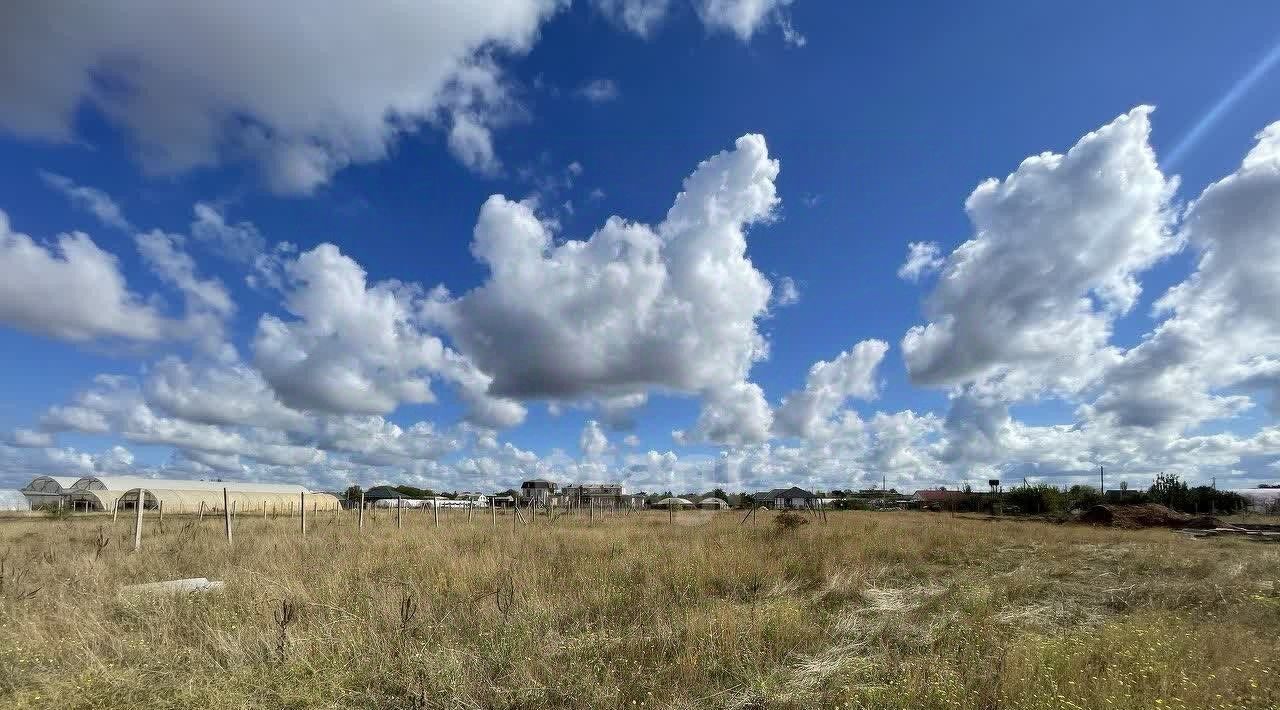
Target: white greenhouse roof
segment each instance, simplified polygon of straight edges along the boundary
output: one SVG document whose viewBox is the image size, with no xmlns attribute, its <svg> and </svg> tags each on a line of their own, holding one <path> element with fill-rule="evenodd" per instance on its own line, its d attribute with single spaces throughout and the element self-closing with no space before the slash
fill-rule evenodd
<svg viewBox="0 0 1280 710">
<path fill-rule="evenodd" d="M 260 493 L 311 493 L 305 486 L 293 484 L 254 483 L 239 481 L 210 481 L 171 479 L 158 479 L 130 476 L 91 476 L 82 478 L 76 481 L 75 488 L 115 491 L 121 492 L 139 488 L 164 490 L 207 491 L 220 491 L 224 488 L 233 491 Z"/>
<path fill-rule="evenodd" d="M 684 498 L 674 497 L 666 498 L 661 500 L 654 505 L 658 506 L 687 505 L 691 506 L 694 505 L 690 500 Z"/>
</svg>

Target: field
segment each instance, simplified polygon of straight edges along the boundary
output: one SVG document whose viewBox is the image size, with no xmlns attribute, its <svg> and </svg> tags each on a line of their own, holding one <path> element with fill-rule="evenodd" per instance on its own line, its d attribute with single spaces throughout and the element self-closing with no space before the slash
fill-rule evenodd
<svg viewBox="0 0 1280 710">
<path fill-rule="evenodd" d="M 539 517 L 515 530 L 509 512 L 493 527 L 488 513 L 450 512 L 436 528 L 429 513 L 409 512 L 398 531 L 393 512 L 382 511 L 358 533 L 354 513 L 314 515 L 304 540 L 295 520 L 236 520 L 234 546 L 226 545 L 220 517 L 147 519 L 142 551 L 132 553 L 132 516 L 0 520 L 0 706 L 26 708 L 311 708 L 1265 708 L 1280 705 L 1280 547 L 1233 539 L 1187 540 L 1166 530 L 1128 531 L 921 513 L 835 513 L 790 532 L 777 529 L 769 514 L 743 527 L 734 512 L 629 515 L 600 518 Z M 180 596 L 121 596 L 126 584 L 200 576 L 227 582 L 222 592 Z"/>
</svg>

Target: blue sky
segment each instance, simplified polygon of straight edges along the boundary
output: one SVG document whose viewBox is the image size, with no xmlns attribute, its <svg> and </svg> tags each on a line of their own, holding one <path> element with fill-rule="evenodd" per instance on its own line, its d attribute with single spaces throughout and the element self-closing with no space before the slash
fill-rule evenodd
<svg viewBox="0 0 1280 710">
<path fill-rule="evenodd" d="M 1070 482 L 1102 463 L 1141 486 L 1159 469 L 1253 484 L 1280 476 L 1273 393 L 1280 391 L 1280 329 L 1265 317 L 1271 292 L 1242 287 L 1273 273 L 1279 227 L 1263 207 L 1236 221 L 1186 211 L 1208 185 L 1230 175 L 1262 186 L 1218 199 L 1260 202 L 1271 184 L 1240 166 L 1259 132 L 1280 117 L 1280 77 L 1262 62 L 1280 41 L 1280 8 L 1259 1 L 1221 10 L 1182 2 L 1157 13 L 1137 3 L 994 3 L 981 10 L 948 2 L 868 8 L 853 3 L 614 0 L 571 4 L 518 0 L 469 14 L 420 7 L 397 17 L 342 18 L 317 11 L 300 30 L 289 6 L 156 11 L 136 6 L 107 21 L 37 7 L 14 19 L 0 92 L 0 207 L 8 221 L 0 267 L 12 274 L 0 318 L 5 367 L 0 480 L 19 484 L 36 473 L 141 472 L 151 475 L 299 480 L 321 487 L 399 479 L 447 488 L 496 487 L 536 474 L 567 480 L 620 479 L 637 488 L 857 487 L 887 476 L 904 489 L 999 475 Z M 660 253 L 667 274 L 652 305 L 635 305 L 649 272 L 631 264 L 634 292 L 599 285 L 609 263 L 522 251 L 510 239 L 526 214 L 541 221 L 550 246 L 591 239 L 611 215 L 651 228 L 658 241 L 720 239 L 706 251 Z M 742 171 L 745 185 L 686 196 L 747 216 L 671 235 L 661 227 L 685 179 L 722 151 L 706 173 Z M 347 321 L 326 318 L 344 294 L 317 276 L 359 265 L 368 287 L 404 306 L 386 333 L 354 305 Z M 503 264 L 542 264 L 538 285 L 513 277 L 481 293 L 492 269 L 475 256 L 483 205 L 495 193 L 510 200 L 487 206 Z M 1095 130 L 1103 167 L 1071 177 L 1068 165 L 1006 180 L 1027 158 L 1086 144 Z M 69 255 L 57 253 L 59 234 L 84 231 L 120 282 Z M 980 234 L 965 199 L 992 176 L 1011 189 L 985 211 L 990 234 Z M 959 328 L 921 343 L 903 352 L 908 329 L 951 319 Z M 915 277 L 899 275 L 911 243 L 928 244 L 931 261 Z M 180 370 L 204 385 L 158 391 L 155 382 Z M 87 210 L 86 190 L 119 208 L 123 221 Z M 702 263 L 720 269 L 682 286 L 674 274 Z M 1152 313 L 1169 288 L 1191 282 L 1176 305 Z M 97 414 L 101 424 L 54 416 L 50 407 Z M 558 356 L 536 351 L 545 333 L 560 332 Z M 289 327 L 270 351 L 265 318 Z M 73 286 L 32 298 L 25 282 Z M 699 263 L 733 246 L 745 234 L 745 254 Z M 231 371 L 253 392 L 219 390 Z M 33 261 L 15 234 L 49 255 Z M 767 154 L 735 140 L 757 134 Z M 988 256 L 955 250 L 970 241 Z"/>
</svg>

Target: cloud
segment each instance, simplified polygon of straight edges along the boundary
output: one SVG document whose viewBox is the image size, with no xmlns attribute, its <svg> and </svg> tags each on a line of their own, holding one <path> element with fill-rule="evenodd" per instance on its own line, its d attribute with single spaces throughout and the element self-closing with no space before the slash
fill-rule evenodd
<svg viewBox="0 0 1280 710">
<path fill-rule="evenodd" d="M 492 142 L 492 133 L 476 117 L 465 114 L 457 114 L 454 118 L 448 134 L 448 147 L 457 160 L 474 171 L 486 175 L 497 175 L 501 169 L 501 162 L 496 158 Z"/>
<path fill-rule="evenodd" d="M 245 263 L 251 263 L 265 251 L 265 240 L 253 223 L 245 221 L 233 224 L 229 224 L 220 210 L 210 204 L 199 202 L 193 208 L 195 218 L 191 226 L 191 235 L 198 241 L 204 244 L 223 257 Z"/>
<path fill-rule="evenodd" d="M 125 231 L 132 229 L 121 208 L 108 194 L 96 188 L 79 185 L 65 176 L 45 171 L 39 171 L 40 177 L 46 184 L 60 192 L 70 200 L 74 206 L 91 214 L 106 226 Z"/>
<path fill-rule="evenodd" d="M 52 434 L 46 431 L 40 431 L 24 428 L 18 428 L 13 430 L 6 439 L 6 443 L 13 447 L 24 448 L 38 448 L 51 447 L 54 443 Z"/>
<path fill-rule="evenodd" d="M 48 247 L 37 244 L 27 235 L 12 231 L 6 214 L 0 210 L 0 272 L 5 275 L 0 281 L 0 321 L 30 332 L 73 342 L 83 342 L 101 338 L 115 338 L 139 341 L 154 341 L 163 338 L 168 325 L 156 308 L 129 290 L 114 256 L 98 247 L 86 234 L 79 232 L 59 235 L 55 244 Z"/>
<path fill-rule="evenodd" d="M 778 281 L 778 291 L 775 300 L 775 304 L 780 307 L 789 306 L 799 302 L 800 298 L 800 293 L 793 278 L 785 276 Z"/>
<path fill-rule="evenodd" d="M 609 448 L 609 442 L 599 423 L 595 420 L 589 420 L 584 427 L 579 438 L 579 446 L 584 456 L 589 459 L 599 459 Z"/>
<path fill-rule="evenodd" d="M 260 317 L 252 345 L 254 363 L 284 405 L 294 409 L 341 414 L 388 414 L 402 404 L 425 404 L 437 400 L 430 383 L 434 376 L 456 385 L 470 421 L 483 426 L 502 428 L 516 425 L 525 419 L 525 407 L 509 397 L 490 394 L 492 378 L 427 330 L 427 313 L 441 308 L 437 294 L 425 294 L 418 285 L 392 280 L 369 284 L 362 267 L 332 244 L 325 243 L 280 264 L 285 310 L 294 317 L 288 321 L 269 313 Z"/>
<path fill-rule="evenodd" d="M 43 430 L 50 432 L 58 432 L 73 431 L 91 434 L 100 434 L 109 432 L 112 428 L 103 414 L 96 410 L 79 406 L 52 406 L 42 418 L 40 423 Z"/>
<path fill-rule="evenodd" d="M 575 400 L 633 394 L 655 388 L 695 394 L 730 390 L 745 380 L 752 363 L 766 355 L 765 342 L 754 321 L 765 313 L 772 287 L 746 257 L 745 228 L 771 219 L 777 200 L 774 182 L 779 169 L 759 135 L 740 137 L 733 151 L 723 152 L 702 163 L 688 179 L 663 223 L 654 227 L 613 217 L 586 241 L 557 242 L 530 205 L 495 196 L 484 203 L 475 229 L 472 252 L 491 271 L 483 286 L 438 304 L 431 317 L 444 325 L 462 354 L 493 378 L 488 393 L 501 398 Z"/>
<path fill-rule="evenodd" d="M 1135 275 L 1181 247 L 1181 241 L 1171 230 L 1172 214 L 1169 203 L 1178 181 L 1162 176 L 1148 142 L 1150 107 L 1140 106 L 1083 138 L 1064 155 L 1049 153 L 1029 157 L 1003 181 L 989 179 L 976 188 L 965 203 L 975 234 L 946 258 L 944 268 L 924 306 L 931 322 L 911 328 L 901 342 L 912 383 L 927 385 L 957 385 L 973 381 L 1014 399 L 1045 390 L 1073 392 L 1083 389 L 1116 355 L 1107 345 L 1114 319 L 1131 309 L 1141 291 Z"/>
<path fill-rule="evenodd" d="M 1253 406 L 1248 391 L 1269 393 L 1274 409 L 1280 392 L 1280 295 L 1280 122 L 1266 128 L 1236 171 L 1209 186 L 1187 207 L 1181 234 L 1198 254 L 1195 273 L 1159 298 L 1154 313 L 1167 316 L 1140 344 L 1125 353 L 1122 360 L 1107 372 L 1101 385 L 1102 393 L 1086 410 L 1087 416 L 1111 416 L 1119 426 L 1170 427 L 1177 432 L 1205 421 L 1233 416 Z"/>
<path fill-rule="evenodd" d="M 610 79 L 599 78 L 586 81 L 580 86 L 575 93 L 590 103 L 604 103 L 616 100 L 620 97 L 620 92 L 616 82 Z"/>
<path fill-rule="evenodd" d="M 741 446 L 760 443 L 768 440 L 773 422 L 773 413 L 764 396 L 763 391 L 757 384 L 749 382 L 737 382 L 730 385 L 711 388 L 704 393 L 702 409 L 691 433 L 683 435 L 677 439 L 680 443 L 692 443 L 702 441 L 730 446 Z"/>
<path fill-rule="evenodd" d="M 148 405 L 170 416 L 198 423 L 228 426 L 251 426 L 288 431 L 305 431 L 309 429 L 309 421 L 306 415 L 281 403 L 269 385 L 256 370 L 240 362 L 225 363 L 217 362 L 195 365 L 170 355 L 148 368 L 142 387 Z"/>
<path fill-rule="evenodd" d="M 864 340 L 831 361 L 818 361 L 810 369 L 803 389 L 787 395 L 776 412 L 775 429 L 780 435 L 810 438 L 819 438 L 830 435 L 831 419 L 849 398 L 874 399 L 879 391 L 875 373 L 889 348 L 888 344 L 879 340 Z"/>
<path fill-rule="evenodd" d="M 602 14 L 621 27 L 641 37 L 649 38 L 661 24 L 669 10 L 671 0 L 592 0 L 593 6 Z"/>
<path fill-rule="evenodd" d="M 381 414 L 392 412 L 400 403 L 425 403 L 435 401 L 429 382 L 430 374 L 442 368 L 446 351 L 440 339 L 422 332 L 416 327 L 415 303 L 420 295 L 414 287 L 393 280 L 367 285 L 365 270 L 331 244 L 322 244 L 284 265 L 287 284 L 283 308 L 296 318 L 287 321 L 270 314 L 261 317 L 252 345 L 255 362 L 283 403 L 294 408 L 338 413 Z"/>
<path fill-rule="evenodd" d="M 541 24 L 564 5 L 558 0 L 511 0 L 474 6 L 464 3 L 414 3 L 385 6 L 319 8 L 299 0 L 264 4 L 236 1 L 203 5 L 149 3 L 71 8 L 53 3 L 26 3 L 7 15 L 0 37 L 10 59 L 0 74 L 0 125 L 19 136 L 58 141 L 73 141 L 78 112 L 89 106 L 129 133 L 141 163 L 149 172 L 167 174 L 248 158 L 257 160 L 270 187 L 283 193 L 308 193 L 345 165 L 382 160 L 400 136 L 429 123 L 447 123 L 452 147 L 460 124 L 473 150 L 480 130 L 489 126 L 488 107 L 508 102 L 506 94 L 475 98 L 478 85 L 501 87 L 501 71 L 493 56 L 525 53 L 535 41 Z M 298 32 L 298 17 L 306 17 L 306 31 Z"/>
<path fill-rule="evenodd" d="M 899 269 L 897 273 L 898 277 L 906 281 L 917 282 L 921 277 L 934 272 L 941 268 L 947 262 L 941 256 L 939 244 L 935 242 L 913 242 L 908 244 L 908 258 Z"/>
<path fill-rule="evenodd" d="M 147 233 L 139 234 L 135 237 L 136 245 L 145 262 L 163 280 L 177 287 L 188 299 L 188 310 L 207 310 L 219 317 L 229 316 L 235 308 L 230 296 L 221 282 L 215 279 L 200 279 L 196 274 L 195 262 L 184 250 L 184 239 L 181 235 L 167 234 L 158 230 Z"/>
<path fill-rule="evenodd" d="M 745 43 L 772 21 L 776 21 L 782 28 L 786 42 L 802 47 L 805 43 L 804 37 L 794 30 L 785 12 L 785 8 L 792 4 L 792 0 L 692 0 L 697 15 L 709 30 L 729 32 Z"/>
</svg>

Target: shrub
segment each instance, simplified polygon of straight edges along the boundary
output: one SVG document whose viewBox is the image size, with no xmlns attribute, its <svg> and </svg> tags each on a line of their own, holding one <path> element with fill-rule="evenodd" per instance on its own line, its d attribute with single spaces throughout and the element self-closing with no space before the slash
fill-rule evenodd
<svg viewBox="0 0 1280 710">
<path fill-rule="evenodd" d="M 784 510 L 774 518 L 774 525 L 780 531 L 792 531 L 804 525 L 807 525 L 810 521 L 802 515 L 794 511 Z"/>
</svg>

